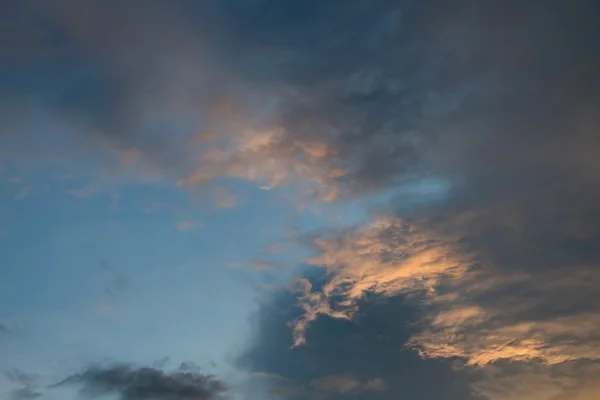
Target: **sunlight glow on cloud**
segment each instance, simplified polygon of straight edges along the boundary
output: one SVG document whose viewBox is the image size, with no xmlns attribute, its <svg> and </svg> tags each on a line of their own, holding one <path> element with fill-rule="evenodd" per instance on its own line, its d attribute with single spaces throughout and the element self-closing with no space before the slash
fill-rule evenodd
<svg viewBox="0 0 600 400">
<path fill-rule="evenodd" d="M 412 335 L 407 344 L 425 358 L 463 359 L 465 368 L 479 368 L 485 371 L 500 362 L 509 361 L 518 365 L 539 365 L 538 380 L 551 382 L 552 366 L 600 360 L 600 307 L 589 305 L 579 312 L 542 316 L 535 311 L 543 307 L 550 311 L 569 306 L 569 295 L 596 300 L 600 275 L 592 269 L 579 268 L 553 274 L 511 273 L 493 269 L 478 262 L 477 257 L 461 249 L 459 238 L 436 235 L 425 221 L 409 223 L 399 219 L 381 219 L 369 225 L 316 236 L 312 243 L 318 254 L 309 260 L 313 265 L 325 268 L 327 278 L 322 290 L 313 291 L 309 282 L 303 282 L 304 293 L 299 298 L 304 315 L 293 323 L 295 347 L 306 343 L 306 332 L 319 315 L 352 320 L 356 313 L 359 300 L 369 292 L 389 297 L 403 295 L 423 309 L 424 317 L 419 324 L 421 331 Z M 510 306 L 493 303 L 496 293 L 511 293 Z M 486 380 L 474 386 L 481 393 L 493 391 L 494 385 Z M 517 389 L 508 399 L 525 399 L 529 389 Z M 563 399 L 554 395 L 563 389 L 550 389 L 548 397 L 539 397 L 545 400 Z M 520 287 L 530 287 L 537 295 L 519 294 Z M 497 393 L 489 398 L 506 399 Z M 521 383 L 535 384 L 525 380 Z"/>
</svg>

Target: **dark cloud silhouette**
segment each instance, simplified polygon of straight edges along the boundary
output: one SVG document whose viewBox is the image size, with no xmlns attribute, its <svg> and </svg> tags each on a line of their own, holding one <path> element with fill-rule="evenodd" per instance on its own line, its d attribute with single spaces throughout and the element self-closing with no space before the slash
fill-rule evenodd
<svg viewBox="0 0 600 400">
<path fill-rule="evenodd" d="M 92 398 L 97 396 L 114 395 L 123 400 L 143 400 L 147 399 L 166 400 L 215 400 L 221 398 L 227 389 L 226 385 L 211 375 L 205 375 L 194 369 L 184 368 L 170 372 L 148 367 L 137 368 L 126 364 L 114 364 L 114 365 L 91 367 L 80 374 L 71 376 L 53 386 L 81 385 L 80 394 L 85 397 Z"/>
<path fill-rule="evenodd" d="M 23 388 L 12 391 L 8 395 L 8 399 L 11 400 L 23 400 L 34 399 L 42 397 L 43 394 L 32 389 L 28 388 Z"/>
<path fill-rule="evenodd" d="M 350 398 L 361 399 L 380 399 L 415 398 L 426 400 L 442 399 L 455 400 L 477 399 L 471 392 L 466 379 L 453 370 L 451 362 L 437 360 L 423 360 L 415 353 L 405 348 L 404 343 L 414 329 L 411 324 L 417 319 L 416 310 L 399 297 L 388 299 L 381 296 L 371 296 L 361 301 L 359 314 L 354 322 L 336 319 L 324 315 L 315 320 L 307 332 L 307 344 L 290 350 L 293 339 L 288 323 L 302 313 L 295 295 L 283 291 L 265 303 L 253 320 L 255 330 L 247 349 L 240 356 L 238 360 L 240 367 L 253 373 L 257 379 L 263 378 L 268 392 L 276 398 L 307 399 L 317 398 L 338 399 Z M 251 399 L 261 395 L 247 388 L 247 398 Z M 313 277 L 312 281 L 317 289 L 322 278 Z"/>
</svg>

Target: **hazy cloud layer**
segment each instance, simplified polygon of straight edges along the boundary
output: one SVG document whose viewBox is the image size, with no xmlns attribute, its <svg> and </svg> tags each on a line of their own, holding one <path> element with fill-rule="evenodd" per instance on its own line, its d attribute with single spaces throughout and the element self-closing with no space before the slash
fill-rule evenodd
<svg viewBox="0 0 600 400">
<path fill-rule="evenodd" d="M 325 268 L 327 278 L 320 288 L 304 285 L 299 301 L 303 313 L 291 323 L 295 346 L 304 345 L 312 326 L 320 315 L 339 319 L 354 320 L 361 312 L 360 305 L 364 297 L 370 293 L 388 297 L 402 296 L 423 312 L 416 330 L 406 342 L 407 347 L 415 349 L 422 357 L 460 359 L 469 370 L 487 371 L 493 367 L 496 372 L 489 380 L 515 380 L 502 394 L 518 397 L 509 391 L 519 383 L 529 384 L 528 380 L 516 380 L 513 376 L 500 378 L 504 360 L 528 368 L 536 368 L 536 377 L 542 382 L 553 382 L 554 371 L 560 371 L 567 383 L 551 386 L 558 396 L 568 396 L 585 376 L 594 376 L 587 370 L 597 368 L 600 357 L 599 348 L 600 310 L 597 286 L 600 282 L 597 264 L 566 263 L 562 266 L 532 265 L 528 268 L 514 269 L 511 265 L 493 264 L 485 251 L 467 244 L 466 237 L 448 237 L 445 229 L 433 229 L 440 222 L 412 222 L 384 219 L 366 227 L 314 238 L 314 244 L 320 253 L 310 261 Z M 479 391 L 493 397 L 490 393 L 496 386 L 482 383 L 474 386 Z M 475 217 L 453 216 L 454 222 L 471 226 Z M 568 365 L 578 366 L 577 374 L 569 376 Z M 455 227 L 449 232 L 462 232 Z"/>
<path fill-rule="evenodd" d="M 39 390 L 38 383 L 39 376 L 34 374 L 30 374 L 18 369 L 13 369 L 4 373 L 6 379 L 13 384 L 21 386 L 20 388 L 12 390 L 8 394 L 8 398 L 11 400 L 23 400 L 39 398 L 42 396 L 42 392 Z"/>
<path fill-rule="evenodd" d="M 542 97 L 553 88 L 545 86 L 571 65 L 560 65 L 562 58 L 549 52 L 547 43 L 537 32 L 550 32 L 563 10 L 548 11 L 535 5 L 507 4 L 501 12 L 493 6 L 462 0 L 451 7 L 430 2 L 350 1 L 343 8 L 332 2 L 185 2 L 115 2 L 57 0 L 50 8 L 35 2 L 11 2 L 3 19 L 23 22 L 7 24 L 13 40 L 7 50 L 16 53 L 6 59 L 27 68 L 5 70 L 2 79 L 10 84 L 3 98 L 9 136 L 25 153 L 44 143 L 34 123 L 65 137 L 52 143 L 44 154 L 56 162 L 88 155 L 92 145 L 104 178 L 166 179 L 189 187 L 222 176 L 253 180 L 266 188 L 293 182 L 306 192 L 328 201 L 401 182 L 417 174 L 445 170 L 444 160 L 467 147 L 475 153 L 487 149 L 491 128 L 486 121 L 510 111 L 524 112 L 518 104 L 530 104 L 528 96 Z M 545 75 L 525 82 L 533 69 L 544 66 Z M 580 38 L 566 37 L 565 48 Z M 48 56 L 40 58 L 40 47 L 47 49 Z M 584 79 L 586 71 L 570 71 Z M 23 43 L 36 39 L 36 47 Z M 506 35 L 505 26 L 510 26 L 511 36 Z M 481 138 L 473 141 L 474 129 Z M 560 93 L 561 98 L 578 93 Z M 510 18 L 516 12 L 523 18 Z"/>
</svg>

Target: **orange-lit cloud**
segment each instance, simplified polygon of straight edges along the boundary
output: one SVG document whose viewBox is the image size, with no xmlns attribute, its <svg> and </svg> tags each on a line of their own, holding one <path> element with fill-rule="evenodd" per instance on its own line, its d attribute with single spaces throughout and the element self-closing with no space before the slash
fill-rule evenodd
<svg viewBox="0 0 600 400">
<path fill-rule="evenodd" d="M 329 235 L 316 236 L 312 243 L 317 253 L 309 262 L 325 269 L 327 278 L 322 289 L 314 291 L 309 281 L 302 281 L 302 294 L 299 299 L 305 314 L 293 324 L 295 346 L 303 345 L 311 323 L 320 315 L 353 320 L 360 300 L 369 292 L 389 297 L 400 295 L 417 299 L 424 312 L 419 329 L 406 344 L 425 358 L 461 359 L 465 368 L 490 371 L 505 362 L 537 369 L 535 376 L 526 380 L 494 374 L 473 384 L 476 390 L 494 400 L 527 400 L 535 392 L 541 400 L 567 399 L 570 392 L 574 398 L 586 399 L 596 388 L 592 381 L 579 388 L 577 378 L 565 367 L 573 364 L 600 360 L 600 305 L 596 289 L 600 283 L 600 275 L 594 269 L 583 266 L 561 271 L 513 272 L 496 269 L 482 263 L 476 255 L 464 249 L 458 238 L 434 229 L 425 221 L 408 223 L 400 219 L 384 218 L 363 227 L 348 229 Z M 557 367 L 563 371 L 563 383 L 556 383 L 551 376 Z M 589 373 L 589 368 L 581 368 L 582 373 Z M 536 293 L 532 297 L 523 288 Z M 495 301 L 496 296 L 509 296 Z"/>
<path fill-rule="evenodd" d="M 310 292 L 311 286 L 307 281 L 304 285 L 305 293 L 304 298 L 311 301 L 305 305 L 309 311 L 295 328 L 297 345 L 304 343 L 305 339 L 303 335 L 309 322 L 314 320 L 319 313 L 342 318 L 351 318 L 355 310 L 357 302 L 368 292 L 389 296 L 422 292 L 432 297 L 436 296 L 436 289 L 443 279 L 458 279 L 466 273 L 473 262 L 472 257 L 455 250 L 451 243 L 429 238 L 425 232 L 402 220 L 383 218 L 367 226 L 344 232 L 338 237 L 319 237 L 314 240 L 313 244 L 319 254 L 308 261 L 312 264 L 326 268 L 329 278 L 321 293 Z M 344 299 L 330 306 L 330 300 L 335 297 Z M 312 303 L 318 306 L 308 306 Z"/>
</svg>

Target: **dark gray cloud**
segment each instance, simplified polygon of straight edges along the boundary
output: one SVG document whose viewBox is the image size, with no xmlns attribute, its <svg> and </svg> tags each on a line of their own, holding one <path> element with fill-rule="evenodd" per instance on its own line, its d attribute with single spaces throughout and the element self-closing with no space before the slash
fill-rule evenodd
<svg viewBox="0 0 600 400">
<path fill-rule="evenodd" d="M 80 374 L 70 376 L 53 387 L 58 387 L 70 385 L 81 385 L 80 394 L 85 397 L 90 398 L 108 395 L 115 395 L 122 400 L 144 400 L 148 399 L 163 400 L 217 400 L 227 391 L 226 385 L 211 375 L 202 374 L 197 369 L 184 368 L 170 372 L 148 367 L 137 368 L 126 364 L 114 364 L 114 365 L 91 367 Z"/>
<path fill-rule="evenodd" d="M 42 397 L 43 394 L 34 390 L 30 388 L 23 388 L 12 391 L 8 395 L 8 399 L 11 400 L 23 400 L 34 399 Z"/>
<path fill-rule="evenodd" d="M 385 189 L 398 190 L 383 224 L 318 235 L 316 264 L 327 269 L 328 282 L 308 287 L 309 318 L 293 314 L 293 299 L 265 307 L 259 315 L 258 331 L 242 365 L 253 371 L 281 374 L 286 380 L 274 392 L 305 397 L 312 381 L 347 374 L 360 383 L 382 378 L 390 390 L 356 396 L 384 396 L 447 397 L 421 381 L 431 373 L 454 398 L 468 398 L 466 383 L 451 384 L 452 370 L 441 360 L 423 360 L 403 347 L 407 340 L 427 358 L 457 357 L 479 366 L 501 385 L 479 384 L 479 392 L 494 400 L 512 396 L 499 386 L 515 388 L 522 399 L 543 392 L 543 400 L 572 396 L 572 370 L 583 376 L 579 364 L 600 359 L 598 284 L 600 280 L 600 122 L 597 111 L 600 103 L 600 30 L 598 1 L 433 1 L 349 0 L 345 2 L 293 0 L 130 2 L 57 0 L 48 8 L 29 1 L 10 1 L 3 4 L 2 31 L 12 38 L 1 50 L 1 123 L 29 147 L 48 142 L 40 134 L 20 135 L 35 115 L 68 125 L 82 141 L 117 151 L 116 175 L 132 164 L 184 185 L 193 185 L 224 176 L 258 181 L 264 187 L 295 183 L 323 200 L 332 201 Z M 390 343 L 377 339 L 362 321 L 412 321 L 398 298 L 415 294 L 422 314 L 410 332 L 391 323 Z M 509 359 L 522 364 L 537 388 L 518 391 L 510 373 L 489 372 L 489 366 Z M 434 200 L 425 200 L 404 190 L 427 180 L 445 183 Z M 286 323 L 300 318 L 306 326 L 307 346 L 289 350 L 294 338 Z M 387 305 L 362 304 L 364 292 L 389 298 Z M 555 372 L 564 378 L 559 389 L 541 390 Z"/>
<path fill-rule="evenodd" d="M 417 318 L 416 309 L 409 306 L 399 297 L 390 299 L 380 296 L 371 296 L 362 300 L 358 317 L 353 322 L 321 316 L 311 326 L 307 333 L 307 344 L 290 350 L 293 339 L 288 323 L 302 313 L 295 295 L 285 292 L 277 295 L 265 303 L 253 321 L 255 330 L 247 349 L 238 360 L 240 367 L 253 373 L 258 378 L 263 377 L 273 398 L 309 399 L 316 398 L 339 399 L 352 398 L 359 399 L 395 399 L 402 398 L 430 400 L 440 399 L 457 400 L 477 399 L 471 393 L 467 380 L 455 372 L 449 362 L 437 360 L 423 360 L 415 353 L 405 348 L 404 343 L 414 329 L 411 325 Z M 248 400 L 260 396 L 248 388 Z M 321 278 L 314 278 L 313 282 L 317 288 Z"/>
</svg>

